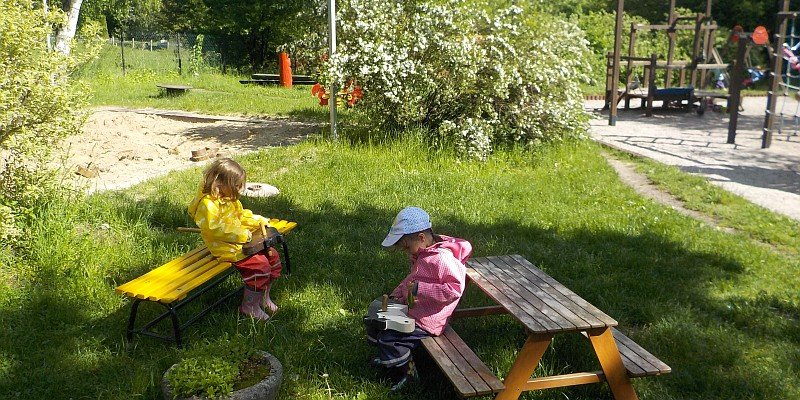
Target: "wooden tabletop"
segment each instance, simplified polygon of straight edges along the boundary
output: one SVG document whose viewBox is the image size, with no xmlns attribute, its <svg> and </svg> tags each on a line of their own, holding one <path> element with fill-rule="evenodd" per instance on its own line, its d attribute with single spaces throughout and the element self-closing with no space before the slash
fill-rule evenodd
<svg viewBox="0 0 800 400">
<path fill-rule="evenodd" d="M 470 259 L 467 264 L 467 275 L 480 289 L 517 319 L 531 332 L 549 334 L 563 332 L 584 331 L 590 329 L 612 327 L 617 325 L 616 321 L 545 273 L 518 254 L 508 256 L 482 257 Z"/>
</svg>

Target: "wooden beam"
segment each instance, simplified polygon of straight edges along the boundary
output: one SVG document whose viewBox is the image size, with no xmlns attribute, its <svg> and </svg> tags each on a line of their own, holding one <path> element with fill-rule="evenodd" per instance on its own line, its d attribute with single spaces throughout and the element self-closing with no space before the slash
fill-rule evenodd
<svg viewBox="0 0 800 400">
<path fill-rule="evenodd" d="M 585 384 L 600 383 L 605 381 L 605 377 L 602 371 L 598 371 L 594 372 L 588 372 L 567 374 L 555 376 L 540 377 L 529 380 L 525 386 L 525 391 L 547 389 Z"/>
<path fill-rule="evenodd" d="M 493 315 L 502 314 L 506 314 L 509 312 L 501 306 L 497 305 L 495 306 L 475 307 L 473 308 L 457 309 L 452 313 L 452 318 L 462 318 L 471 317 Z"/>
</svg>

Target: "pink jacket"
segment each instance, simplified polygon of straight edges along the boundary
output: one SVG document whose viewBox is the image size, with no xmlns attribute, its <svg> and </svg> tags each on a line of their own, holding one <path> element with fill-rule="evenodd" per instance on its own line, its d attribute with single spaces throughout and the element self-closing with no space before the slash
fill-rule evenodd
<svg viewBox="0 0 800 400">
<path fill-rule="evenodd" d="M 413 308 L 408 311 L 408 315 L 416 320 L 417 326 L 436 336 L 440 335 L 457 305 L 465 289 L 466 271 L 465 263 L 472 253 L 472 246 L 467 240 L 440 235 L 442 241 L 434 244 L 418 253 L 410 274 L 404 278 L 394 290 L 391 295 L 404 303 L 407 303 L 408 283 L 414 281 L 418 283 L 418 289 Z"/>
</svg>

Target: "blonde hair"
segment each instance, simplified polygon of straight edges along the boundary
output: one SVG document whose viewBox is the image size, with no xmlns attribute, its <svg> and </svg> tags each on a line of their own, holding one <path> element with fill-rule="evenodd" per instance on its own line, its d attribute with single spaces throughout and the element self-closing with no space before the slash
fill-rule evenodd
<svg viewBox="0 0 800 400">
<path fill-rule="evenodd" d="M 240 190 L 246 182 L 246 173 L 242 167 L 232 159 L 227 158 L 223 158 L 215 161 L 205 169 L 203 177 L 203 193 L 219 198 L 229 198 L 237 201 L 240 196 Z"/>
</svg>

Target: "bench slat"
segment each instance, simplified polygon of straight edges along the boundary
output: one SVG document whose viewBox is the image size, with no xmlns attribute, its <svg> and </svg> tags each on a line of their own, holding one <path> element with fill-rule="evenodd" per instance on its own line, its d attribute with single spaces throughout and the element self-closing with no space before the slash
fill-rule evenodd
<svg viewBox="0 0 800 400">
<path fill-rule="evenodd" d="M 471 394 L 477 395 L 490 394 L 491 390 L 482 377 L 475 370 L 471 365 L 469 360 L 465 356 L 472 352 L 460 338 L 455 333 L 449 326 L 443 334 L 435 339 L 454 364 L 459 367 L 459 371 L 471 385 L 473 389 L 468 392 Z M 450 335 L 454 335 L 456 340 L 451 340 Z"/>
<path fill-rule="evenodd" d="M 520 307 L 515 300 L 507 296 L 505 289 L 501 286 L 497 286 L 497 282 L 488 272 L 491 268 L 483 263 L 480 259 L 470 259 L 467 263 L 470 268 L 466 269 L 471 280 L 481 283 L 479 284 L 494 301 L 505 306 L 513 315 L 517 316 L 524 325 L 531 327 L 532 330 L 561 331 L 559 324 L 553 321 L 545 314 L 540 311 L 524 305 Z M 543 306 L 543 303 L 539 303 L 538 306 Z"/>
<path fill-rule="evenodd" d="M 577 326 L 590 326 L 595 328 L 599 328 L 608 326 L 608 321 L 604 320 L 603 314 L 597 315 L 598 309 L 588 310 L 573 300 L 574 293 L 569 290 L 569 294 L 564 292 L 560 283 L 554 284 L 552 280 L 548 281 L 538 274 L 530 274 L 529 269 L 519 261 L 510 256 L 502 256 L 497 258 L 503 261 L 516 272 L 519 277 L 526 277 L 526 281 L 535 285 L 552 297 L 565 311 L 565 317 L 569 314 L 573 314 L 578 318 L 576 319 L 569 317 Z"/>
<path fill-rule="evenodd" d="M 440 347 L 439 342 L 432 337 L 422 339 L 422 344 L 443 372 L 453 384 L 457 392 L 463 396 L 469 397 L 470 393 L 474 393 L 474 389 L 467 380 L 460 372 L 458 368 L 450 359 L 444 350 Z"/>
<path fill-rule="evenodd" d="M 448 324 L 441 336 L 422 339 L 422 343 L 445 374 L 451 381 L 461 397 L 472 397 L 496 393 L 504 389 L 504 385 L 477 356 Z"/>
<path fill-rule="evenodd" d="M 520 292 L 525 293 L 525 298 L 536 299 L 540 299 L 553 310 L 566 320 L 574 327 L 582 328 L 589 327 L 606 327 L 600 320 L 588 313 L 580 307 L 576 307 L 574 311 L 563 305 L 572 303 L 569 299 L 538 276 L 534 276 L 526 277 L 523 273 L 528 271 L 524 267 L 514 260 L 510 258 L 492 257 L 487 257 L 488 260 L 499 267 L 504 269 L 509 275 L 513 277 L 515 284 L 520 287 Z"/>
<path fill-rule="evenodd" d="M 166 275 L 174 273 L 181 269 L 188 263 L 192 263 L 205 257 L 209 254 L 208 250 L 204 246 L 200 246 L 181 256 L 166 263 L 161 266 L 150 271 L 116 288 L 117 293 L 138 293 L 145 287 Z"/>
<path fill-rule="evenodd" d="M 478 374 L 488 387 L 490 392 L 496 393 L 504 389 L 504 385 L 489 369 L 472 350 L 451 327 L 448 326 L 447 338 L 453 345 L 455 347 L 459 349 L 459 353 L 476 373 Z"/>
<path fill-rule="evenodd" d="M 161 302 L 167 304 L 185 298 L 190 291 L 200 286 L 215 276 L 227 270 L 232 265 L 228 262 L 220 261 L 213 257 L 205 246 L 200 246 L 185 254 L 162 265 L 116 288 L 116 293 L 125 295 L 129 297 Z M 274 218 L 269 220 L 269 224 L 282 234 L 289 233 L 298 223 Z"/>
<path fill-rule="evenodd" d="M 215 266 L 221 263 L 209 254 L 202 258 L 189 264 L 182 265 L 180 269 L 161 274 L 156 278 L 139 287 L 135 293 L 135 297 L 155 301 L 159 301 L 175 287 L 181 285 Z"/>
<path fill-rule="evenodd" d="M 554 279 L 537 268 L 529 261 L 518 255 L 511 255 L 510 257 L 515 260 L 521 265 L 525 266 L 529 271 L 552 285 L 565 295 L 577 305 L 594 315 L 608 326 L 616 326 L 618 322 L 594 306 Z"/>
<path fill-rule="evenodd" d="M 198 287 L 214 276 L 224 271 L 230 267 L 230 263 L 220 261 L 210 256 L 189 266 L 175 275 L 173 279 L 168 279 L 160 286 L 151 291 L 149 299 L 155 301 L 160 301 L 165 303 L 169 303 L 177 299 L 183 298 L 189 290 Z"/>
<path fill-rule="evenodd" d="M 653 355 L 645 349 L 623 334 L 618 330 L 612 327 L 612 332 L 615 339 L 622 354 L 631 362 L 637 365 L 643 372 L 633 371 L 629 368 L 627 363 L 624 363 L 629 372 L 632 377 L 637 377 L 658 375 L 671 372 L 671 367 Z"/>
</svg>

